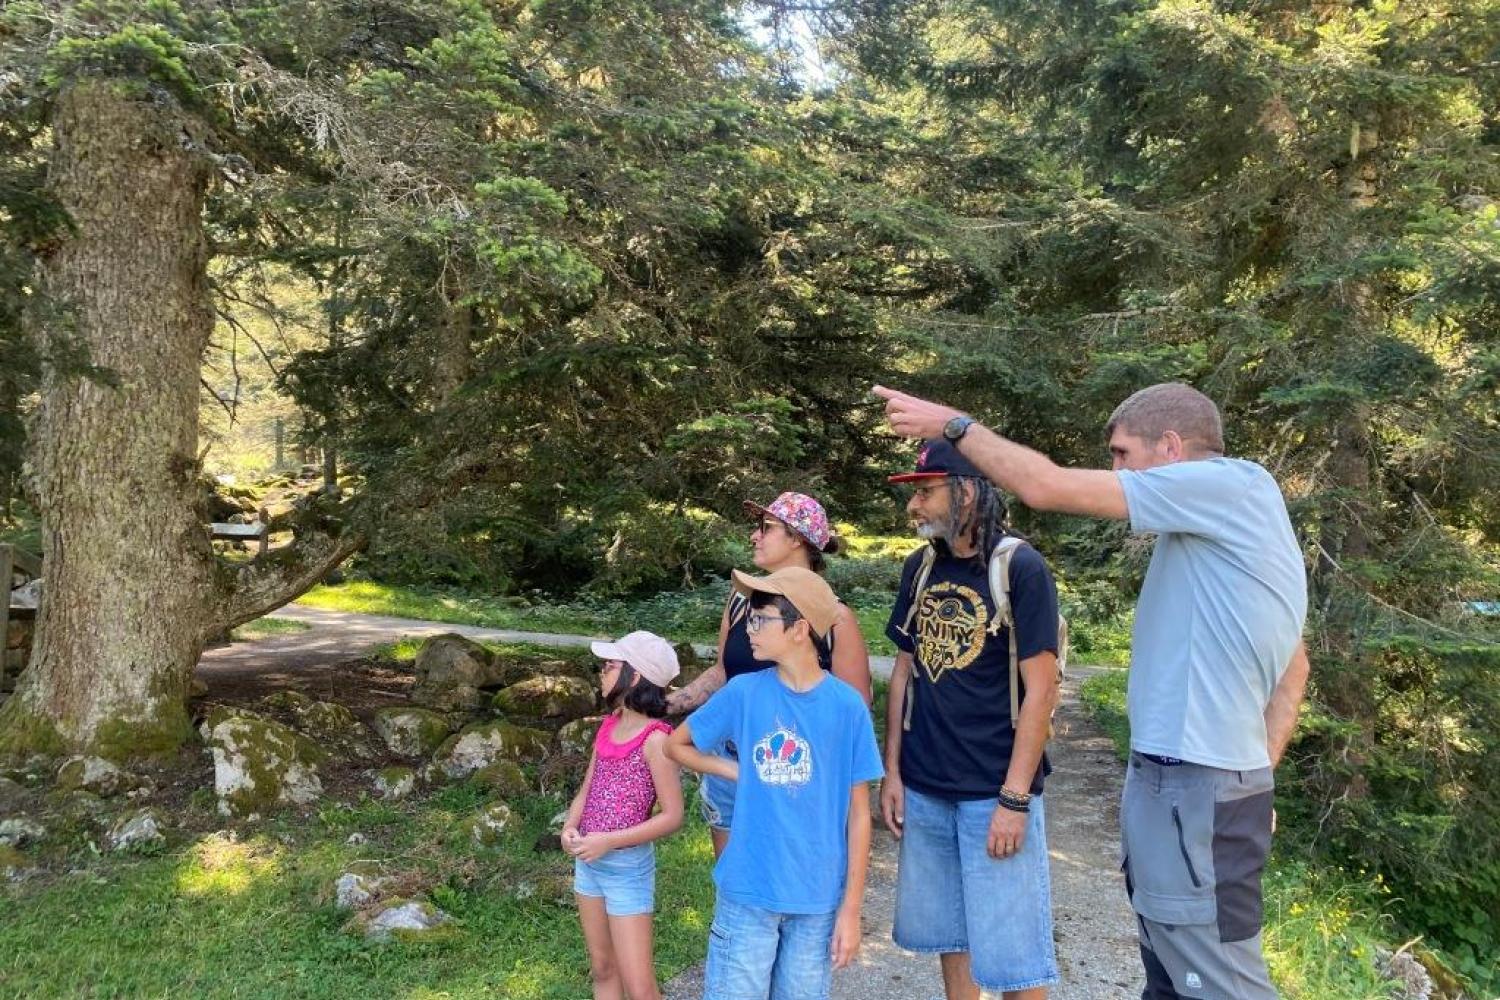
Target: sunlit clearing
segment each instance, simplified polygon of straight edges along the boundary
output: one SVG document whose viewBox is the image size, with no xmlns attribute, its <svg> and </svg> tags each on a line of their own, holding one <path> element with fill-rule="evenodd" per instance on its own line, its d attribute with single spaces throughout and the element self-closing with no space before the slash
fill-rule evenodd
<svg viewBox="0 0 1500 1000">
<path fill-rule="evenodd" d="M 271 845 L 255 841 L 240 843 L 217 833 L 204 838 L 192 847 L 185 863 L 176 876 L 179 892 L 194 896 L 217 895 L 239 895 L 257 881 L 280 871 L 279 850 Z"/>
</svg>

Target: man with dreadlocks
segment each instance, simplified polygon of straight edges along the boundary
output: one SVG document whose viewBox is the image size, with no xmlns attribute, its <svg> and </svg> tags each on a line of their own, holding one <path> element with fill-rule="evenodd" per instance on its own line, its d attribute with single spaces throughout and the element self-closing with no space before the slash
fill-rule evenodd
<svg viewBox="0 0 1500 1000">
<path fill-rule="evenodd" d="M 1274 830 L 1273 771 L 1295 730 L 1310 666 L 1302 638 L 1307 602 L 1304 560 L 1280 488 L 1267 470 L 1250 460 L 1226 457 L 1222 416 L 1212 399 L 1184 383 L 1163 383 L 1140 389 L 1117 407 L 1104 428 L 1112 471 L 1064 467 L 945 405 L 876 386 L 894 432 L 919 439 L 941 433 L 988 478 L 1034 509 L 1129 521 L 1132 530 L 1157 536 L 1135 613 L 1127 705 L 1132 749 L 1121 799 L 1122 866 L 1137 925 L 1145 978 L 1142 1000 L 1275 1000 L 1262 949 L 1262 874 Z"/>
<path fill-rule="evenodd" d="M 901 843 L 893 939 L 907 950 L 939 954 L 947 1000 L 977 1000 L 980 988 L 1002 992 L 1006 998 L 1040 998 L 1058 977 L 1052 931 L 1049 872 L 1041 792 L 1049 767 L 1043 751 L 1057 694 L 1058 610 L 1055 584 L 1042 557 L 1027 544 L 1009 553 L 1008 595 L 992 593 L 990 560 L 1007 532 L 1002 498 L 951 441 L 939 438 L 924 443 L 914 472 L 890 478 L 914 486 L 906 509 L 925 545 L 909 556 L 886 633 L 899 649 L 889 688 L 885 781 L 881 792 L 882 818 Z M 1011 715 L 1012 654 L 1010 630 L 1015 630 L 1019 708 Z"/>
</svg>

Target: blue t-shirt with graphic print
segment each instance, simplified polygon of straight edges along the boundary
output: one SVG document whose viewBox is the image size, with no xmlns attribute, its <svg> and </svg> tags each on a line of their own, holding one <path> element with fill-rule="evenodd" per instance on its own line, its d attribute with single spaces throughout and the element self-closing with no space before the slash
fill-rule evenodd
<svg viewBox="0 0 1500 1000">
<path fill-rule="evenodd" d="M 912 590 L 925 550 L 917 549 L 905 562 L 899 594 L 885 633 L 898 648 L 914 656 L 914 666 L 906 694 L 907 727 L 902 736 L 900 763 L 901 781 L 919 793 L 961 801 L 996 797 L 1009 767 L 1015 737 L 1010 715 L 1010 662 L 1008 629 L 989 632 L 995 614 L 987 561 L 954 557 L 940 546 L 909 631 L 902 631 L 914 596 Z M 1058 649 L 1058 605 L 1055 583 L 1041 555 L 1028 544 L 1012 552 L 1009 568 L 1010 601 L 1017 634 L 1018 661 Z M 1033 794 L 1040 794 L 1050 766 L 1045 754 L 1030 787 Z"/>
<path fill-rule="evenodd" d="M 718 892 L 730 901 L 779 913 L 816 914 L 836 910 L 843 897 L 848 860 L 847 825 L 852 785 L 881 778 L 884 774 L 868 709 L 855 689 L 830 674 L 804 693 L 786 687 L 776 670 L 765 670 L 733 678 L 686 721 L 695 747 L 708 753 L 728 739 L 738 744 L 739 779 L 736 785 L 733 834 L 713 873 Z"/>
</svg>

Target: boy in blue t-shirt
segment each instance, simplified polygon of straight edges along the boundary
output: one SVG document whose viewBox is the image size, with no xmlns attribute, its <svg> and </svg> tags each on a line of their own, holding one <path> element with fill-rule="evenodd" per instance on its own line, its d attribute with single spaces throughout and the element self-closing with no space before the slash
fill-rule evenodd
<svg viewBox="0 0 1500 1000">
<path fill-rule="evenodd" d="M 858 692 L 820 668 L 818 653 L 838 615 L 838 600 L 821 576 L 804 568 L 785 568 L 760 579 L 735 571 L 735 586 L 750 597 L 749 639 L 756 658 L 774 661 L 777 668 L 734 678 L 670 736 L 666 754 L 686 768 L 736 781 L 734 831 L 714 871 L 717 899 L 707 959 L 705 1000 L 758 996 L 779 1000 L 826 1000 L 833 968 L 847 967 L 857 953 L 871 830 L 867 783 L 884 775 L 868 710 Z M 728 738 L 739 746 L 738 761 L 710 753 Z"/>
</svg>

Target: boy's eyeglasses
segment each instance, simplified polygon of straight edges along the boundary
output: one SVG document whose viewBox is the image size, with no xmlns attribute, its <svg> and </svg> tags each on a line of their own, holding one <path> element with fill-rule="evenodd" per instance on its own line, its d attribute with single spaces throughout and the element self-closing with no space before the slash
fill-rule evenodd
<svg viewBox="0 0 1500 1000">
<path fill-rule="evenodd" d="M 793 623 L 800 619 L 793 617 L 767 615 L 756 612 L 749 615 L 746 620 L 747 632 L 758 632 L 768 621 L 778 621 L 786 625 Z"/>
</svg>

